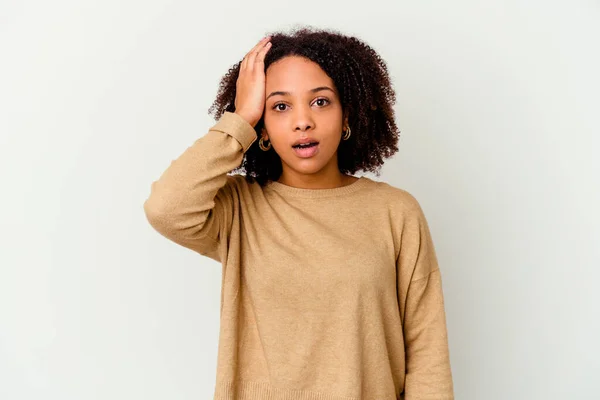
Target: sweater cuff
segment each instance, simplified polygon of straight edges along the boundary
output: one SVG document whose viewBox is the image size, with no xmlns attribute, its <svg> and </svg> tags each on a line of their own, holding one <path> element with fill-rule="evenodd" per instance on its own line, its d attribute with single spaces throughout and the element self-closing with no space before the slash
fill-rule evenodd
<svg viewBox="0 0 600 400">
<path fill-rule="evenodd" d="M 232 136 L 242 145 L 244 154 L 257 138 L 258 137 L 254 127 L 238 114 L 226 111 L 215 125 L 210 129 L 223 132 Z"/>
</svg>

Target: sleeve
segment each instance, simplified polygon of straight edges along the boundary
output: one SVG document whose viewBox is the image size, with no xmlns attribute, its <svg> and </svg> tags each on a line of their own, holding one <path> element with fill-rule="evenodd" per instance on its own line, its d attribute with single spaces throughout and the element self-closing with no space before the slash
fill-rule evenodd
<svg viewBox="0 0 600 400">
<path fill-rule="evenodd" d="M 404 393 L 404 400 L 454 400 L 453 384 L 449 354 L 447 330 L 441 276 L 435 251 L 427 221 L 419 204 L 412 197 L 414 207 L 405 215 L 401 235 L 401 244 L 397 261 L 398 292 L 405 346 L 406 370 Z"/>
<path fill-rule="evenodd" d="M 144 204 L 144 212 L 151 226 L 162 235 L 174 242 L 220 262 L 220 243 L 226 242 L 231 228 L 234 204 L 232 178 L 227 174 L 242 164 L 244 154 L 256 139 L 257 135 L 252 125 L 235 113 L 225 112 L 216 124 L 202 137 L 198 139 L 177 158 L 170 165 L 157 180 L 152 183 L 149 196 Z"/>
</svg>

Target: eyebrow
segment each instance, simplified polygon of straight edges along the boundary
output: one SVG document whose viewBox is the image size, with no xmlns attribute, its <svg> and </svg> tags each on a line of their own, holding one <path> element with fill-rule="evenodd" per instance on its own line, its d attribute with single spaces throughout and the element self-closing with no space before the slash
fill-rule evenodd
<svg viewBox="0 0 600 400">
<path fill-rule="evenodd" d="M 321 86 L 310 90 L 311 93 L 314 93 L 325 90 L 328 90 L 334 93 L 335 93 L 334 90 L 327 86 Z M 291 93 L 290 92 L 282 91 L 277 91 L 270 93 L 265 100 L 266 100 L 273 96 L 278 95 L 291 95 Z"/>
</svg>

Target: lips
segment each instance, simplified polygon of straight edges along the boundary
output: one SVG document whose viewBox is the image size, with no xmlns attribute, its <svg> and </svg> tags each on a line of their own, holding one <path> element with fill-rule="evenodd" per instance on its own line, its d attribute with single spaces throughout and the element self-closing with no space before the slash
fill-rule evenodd
<svg viewBox="0 0 600 400">
<path fill-rule="evenodd" d="M 318 154 L 319 150 L 319 144 L 315 142 L 316 143 L 309 144 L 307 145 L 293 146 L 293 149 L 296 155 L 301 158 L 310 158 Z"/>
<path fill-rule="evenodd" d="M 297 148 L 301 148 L 309 146 L 307 145 L 312 145 L 320 143 L 315 139 L 311 138 L 304 138 L 296 141 L 292 146 L 292 147 Z"/>
<path fill-rule="evenodd" d="M 319 144 L 317 143 L 319 142 L 309 142 L 311 143 L 301 144 L 291 146 L 296 149 L 301 149 L 313 147 Z"/>
</svg>

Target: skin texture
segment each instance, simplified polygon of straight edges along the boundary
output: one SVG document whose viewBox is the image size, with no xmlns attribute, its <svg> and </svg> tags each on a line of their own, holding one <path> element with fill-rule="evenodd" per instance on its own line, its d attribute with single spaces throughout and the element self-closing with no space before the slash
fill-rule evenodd
<svg viewBox="0 0 600 400">
<path fill-rule="evenodd" d="M 267 97 L 264 110 L 264 126 L 262 133 L 263 140 L 269 140 L 282 161 L 282 173 L 277 182 L 290 186 L 302 188 L 330 188 L 344 186 L 358 179 L 341 173 L 338 167 L 337 151 L 343 134 L 342 130 L 347 128 L 347 120 L 342 127 L 342 108 L 336 87 L 330 77 L 315 63 L 303 57 L 288 56 L 272 64 L 266 72 L 266 89 Z M 317 155 L 309 158 L 300 158 L 291 147 L 295 141 L 307 137 L 315 139 L 319 142 Z M 315 88 L 330 88 L 320 90 L 313 92 Z"/>
<path fill-rule="evenodd" d="M 277 32 L 269 35 L 258 43 L 222 77 L 216 98 L 208 111 L 217 121 L 224 112 L 234 112 L 244 117 L 271 148 L 267 151 L 260 150 L 258 139 L 246 151 L 242 164 L 231 172 L 243 174 L 249 183 L 258 182 L 262 187 L 272 181 L 300 188 L 328 188 L 344 186 L 356 180 L 352 175 L 360 171 L 371 172 L 378 176 L 385 159 L 394 155 L 398 150 L 399 131 L 395 122 L 394 111 L 395 95 L 385 62 L 375 50 L 357 38 L 332 30 L 315 29 L 303 27 L 289 32 Z M 290 146 L 297 140 L 306 136 L 313 137 L 320 142 L 317 156 L 307 159 L 299 158 Z M 314 87 L 329 86 L 333 91 L 310 92 Z M 341 140 L 347 126 L 352 129 L 349 140 Z M 272 93 L 281 91 L 289 93 L 266 98 Z"/>
</svg>

